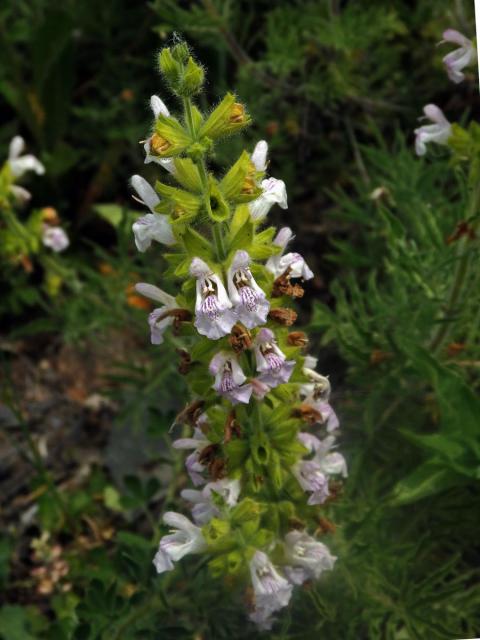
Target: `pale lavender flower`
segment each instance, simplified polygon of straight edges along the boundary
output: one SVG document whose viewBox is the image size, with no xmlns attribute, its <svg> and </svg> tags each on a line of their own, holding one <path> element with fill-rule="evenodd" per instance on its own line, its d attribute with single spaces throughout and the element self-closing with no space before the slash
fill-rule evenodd
<svg viewBox="0 0 480 640">
<path fill-rule="evenodd" d="M 228 292 L 230 300 L 233 305 L 233 310 L 237 316 L 237 321 L 241 322 L 246 328 L 251 329 L 266 322 L 267 317 L 270 305 L 263 291 L 258 285 L 253 277 L 249 267 L 250 263 L 250 256 L 246 251 L 240 250 L 235 253 L 227 275 Z"/>
<path fill-rule="evenodd" d="M 270 257 L 266 263 L 266 268 L 277 278 L 281 276 L 287 272 L 291 278 L 299 278 L 306 280 L 312 279 L 314 275 L 301 255 L 294 252 L 283 254 L 289 242 L 294 238 L 292 230 L 287 226 L 279 230 L 279 231 L 274 239 L 273 244 L 281 249 L 280 253 Z"/>
<path fill-rule="evenodd" d="M 139 251 L 144 252 L 149 248 L 153 240 L 168 246 L 173 245 L 176 241 L 167 215 L 155 213 L 155 208 L 161 200 L 155 191 L 152 187 L 145 179 L 138 175 L 134 175 L 131 179 L 131 184 L 139 196 L 137 200 L 148 207 L 152 212 L 139 218 L 132 226 L 135 239 L 135 243 Z"/>
<path fill-rule="evenodd" d="M 257 222 L 262 221 L 267 215 L 269 211 L 274 204 L 278 204 L 283 209 L 288 209 L 286 187 L 284 182 L 272 177 L 261 181 L 262 194 L 252 202 L 249 203 L 249 208 L 252 219 Z"/>
<path fill-rule="evenodd" d="M 144 144 L 144 148 L 146 155 L 144 163 L 148 163 L 153 162 L 158 164 L 165 168 L 169 173 L 174 174 L 175 170 L 174 160 L 171 158 L 162 158 L 151 152 L 151 140 L 149 137 Z M 150 105 L 156 120 L 161 115 L 167 117 L 171 116 L 169 110 L 159 96 L 153 95 L 150 100 Z"/>
<path fill-rule="evenodd" d="M 212 494 L 219 495 L 228 507 L 236 506 L 240 492 L 240 480 L 226 478 L 217 481 L 208 483 L 201 491 L 197 490 L 186 489 L 181 492 L 181 496 L 187 501 L 193 504 L 192 511 L 192 517 L 197 525 L 203 525 L 210 521 L 212 517 L 218 516 L 220 512 L 213 499 Z"/>
<path fill-rule="evenodd" d="M 211 361 L 209 367 L 210 373 L 215 376 L 215 381 L 213 387 L 218 393 L 232 402 L 232 404 L 243 403 L 248 404 L 252 393 L 252 384 L 245 384 L 246 378 L 234 354 L 225 351 L 221 351 L 214 356 Z"/>
<path fill-rule="evenodd" d="M 163 334 L 168 327 L 173 324 L 175 318 L 171 311 L 178 308 L 175 298 L 154 285 L 143 283 L 137 283 L 135 286 L 136 291 L 142 295 L 155 301 L 161 302 L 163 306 L 155 309 L 149 314 L 148 321 L 151 332 L 151 343 L 157 345 L 162 344 L 164 340 Z"/>
<path fill-rule="evenodd" d="M 285 554 L 289 566 L 284 567 L 284 571 L 289 580 L 295 584 L 301 584 L 308 579 L 318 579 L 324 571 L 333 569 L 334 564 L 337 558 L 331 554 L 328 548 L 322 543 L 316 540 L 305 532 L 295 530 L 288 533 L 285 538 Z"/>
<path fill-rule="evenodd" d="M 206 467 L 199 461 L 199 457 L 203 449 L 211 444 L 211 443 L 199 427 L 195 427 L 193 437 L 189 438 L 180 438 L 173 442 L 172 445 L 175 449 L 180 449 L 184 450 L 193 449 L 193 451 L 186 459 L 185 464 L 187 471 L 194 486 L 198 486 L 205 484 L 206 480 L 202 475 Z M 196 424 L 201 424 L 205 419 L 201 421 L 202 415 Z"/>
<path fill-rule="evenodd" d="M 177 561 L 188 554 L 202 553 L 207 547 L 200 528 L 196 526 L 182 514 L 174 512 L 166 512 L 163 517 L 164 523 L 172 527 L 172 532 L 164 537 L 160 540 L 159 549 L 154 558 L 153 562 L 158 573 L 173 570 L 173 562 Z"/>
<path fill-rule="evenodd" d="M 266 629 L 270 628 L 272 623 L 271 614 L 288 605 L 292 592 L 292 585 L 282 576 L 278 572 L 270 561 L 267 555 L 261 551 L 257 550 L 249 564 L 252 582 L 255 598 L 255 611 L 250 615 L 250 619 L 261 627 Z"/>
<path fill-rule="evenodd" d="M 42 163 L 34 156 L 30 154 L 21 155 L 25 148 L 25 140 L 20 136 L 15 136 L 10 142 L 8 159 L 7 162 L 12 173 L 15 178 L 20 178 L 27 172 L 32 171 L 39 175 L 45 174 L 45 169 Z"/>
<path fill-rule="evenodd" d="M 43 245 L 51 249 L 57 253 L 64 251 L 69 245 L 69 239 L 64 229 L 58 226 L 50 226 L 44 225 L 42 233 L 42 241 Z"/>
<path fill-rule="evenodd" d="M 302 372 L 310 381 L 301 385 L 300 388 L 300 395 L 305 398 L 305 401 L 309 404 L 321 402 L 328 402 L 331 391 L 331 385 L 328 378 L 319 374 L 314 370 L 304 366 Z"/>
<path fill-rule="evenodd" d="M 252 391 L 252 395 L 258 400 L 263 400 L 266 394 L 271 390 L 270 386 L 258 378 L 251 379 Z"/>
<path fill-rule="evenodd" d="M 460 83 L 465 79 L 465 75 L 462 70 L 471 64 L 475 61 L 477 53 L 472 41 L 456 30 L 452 29 L 447 29 L 443 34 L 443 39 L 442 43 L 446 42 L 450 42 L 460 46 L 446 55 L 443 59 L 449 79 L 456 83 Z"/>
<path fill-rule="evenodd" d="M 237 320 L 237 315 L 231 311 L 232 303 L 229 299 L 224 286 L 221 280 L 202 259 L 197 257 L 192 260 L 189 273 L 197 279 L 196 287 L 195 326 L 200 334 L 205 336 L 212 340 L 216 340 L 228 334 Z"/>
<path fill-rule="evenodd" d="M 311 493 L 307 503 L 309 505 L 323 504 L 329 495 L 328 480 L 327 476 L 322 470 L 319 464 L 315 460 L 299 461 L 292 467 L 292 471 L 302 488 L 306 491 Z"/>
<path fill-rule="evenodd" d="M 320 471 L 327 476 L 338 475 L 342 475 L 345 479 L 348 475 L 346 460 L 343 455 L 332 450 L 335 446 L 335 437 L 331 435 L 322 440 L 309 433 L 303 432 L 298 434 L 298 439 L 310 452 L 314 452 L 313 462 L 317 464 Z"/>
<path fill-rule="evenodd" d="M 256 360 L 256 367 L 260 375 L 258 379 L 265 384 L 272 388 L 289 381 L 295 365 L 295 360 L 286 360 L 285 356 L 278 346 L 273 333 L 270 329 L 264 328 L 257 333 L 254 345 L 254 349 Z"/>
<path fill-rule="evenodd" d="M 415 136 L 415 149 L 418 156 L 423 156 L 426 152 L 426 144 L 433 142 L 442 145 L 446 145 L 451 134 L 451 125 L 440 108 L 433 104 L 428 104 L 423 109 L 426 118 L 434 124 L 424 125 L 414 130 Z"/>
<path fill-rule="evenodd" d="M 280 252 L 272 256 L 267 260 L 266 264 L 266 268 L 272 273 L 277 273 L 279 268 L 279 262 L 283 255 L 288 244 L 294 237 L 292 230 L 288 227 L 282 227 L 278 232 L 273 241 L 273 245 L 280 248 Z"/>
<path fill-rule="evenodd" d="M 266 141 L 260 140 L 256 145 L 251 155 L 251 160 L 257 172 L 265 172 L 267 167 L 268 145 Z"/>
</svg>

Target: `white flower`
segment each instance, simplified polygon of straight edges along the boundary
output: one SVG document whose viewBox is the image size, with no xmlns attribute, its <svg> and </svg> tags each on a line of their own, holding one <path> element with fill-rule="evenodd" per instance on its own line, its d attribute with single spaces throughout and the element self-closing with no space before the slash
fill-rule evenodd
<svg viewBox="0 0 480 640">
<path fill-rule="evenodd" d="M 49 226 L 45 225 L 42 234 L 42 242 L 46 247 L 50 248 L 55 252 L 61 252 L 65 250 L 69 245 L 69 241 L 68 237 L 66 233 L 61 227 L 57 226 Z"/>
<path fill-rule="evenodd" d="M 272 177 L 262 181 L 261 185 L 263 192 L 259 197 L 249 204 L 249 208 L 252 219 L 258 222 L 262 221 L 266 216 L 273 205 L 278 204 L 283 210 L 288 208 L 286 188 L 285 184 L 282 180 L 278 180 Z"/>
<path fill-rule="evenodd" d="M 164 537 L 160 540 L 159 549 L 154 558 L 153 562 L 158 573 L 171 570 L 173 569 L 173 562 L 179 560 L 187 554 L 196 554 L 201 553 L 206 550 L 207 546 L 200 529 L 192 523 L 184 515 L 174 512 L 166 512 L 163 517 L 164 523 L 174 528 L 172 532 Z"/>
<path fill-rule="evenodd" d="M 328 402 L 331 391 L 331 385 L 328 378 L 319 374 L 313 369 L 305 366 L 307 360 L 306 358 L 301 372 L 309 379 L 309 383 L 305 383 L 300 386 L 300 395 L 305 397 L 305 401 L 309 404 L 315 404 L 319 402 Z"/>
<path fill-rule="evenodd" d="M 173 174 L 175 171 L 175 166 L 172 158 L 163 158 L 151 153 L 151 140 L 149 137 L 144 144 L 144 148 L 146 155 L 144 163 L 148 163 L 153 162 L 161 165 L 169 172 Z M 160 114 L 169 118 L 170 113 L 164 102 L 163 102 L 159 96 L 153 95 L 150 100 L 150 105 L 154 115 L 156 120 Z"/>
<path fill-rule="evenodd" d="M 21 155 L 25 148 L 25 140 L 20 136 L 15 136 L 12 140 L 9 147 L 8 164 L 12 173 L 15 178 L 19 178 L 29 171 L 33 171 L 39 175 L 45 174 L 45 169 L 42 163 L 34 156 L 30 154 Z"/>
<path fill-rule="evenodd" d="M 273 332 L 267 328 L 262 328 L 258 333 L 255 339 L 254 348 L 257 371 L 261 374 L 258 378 L 260 381 L 272 388 L 284 383 L 288 382 L 295 366 L 295 360 L 287 361 L 285 355 L 279 348 L 276 342 Z"/>
<path fill-rule="evenodd" d="M 459 45 L 459 48 L 452 51 L 442 59 L 446 67 L 449 79 L 458 84 L 464 80 L 465 76 L 462 70 L 474 62 L 476 57 L 476 50 L 472 42 L 461 33 L 453 29 L 447 29 L 443 34 L 443 42 L 450 42 Z"/>
<path fill-rule="evenodd" d="M 181 492 L 182 497 L 193 504 L 192 511 L 192 515 L 194 520 L 197 525 L 203 525 L 210 521 L 212 517 L 218 516 L 220 512 L 213 499 L 212 494 L 220 496 L 228 507 L 236 506 L 240 492 L 240 481 L 237 479 L 230 479 L 226 478 L 218 481 L 208 483 L 201 491 L 197 490 L 186 489 Z"/>
<path fill-rule="evenodd" d="M 163 335 L 168 326 L 172 325 L 176 317 L 171 312 L 178 307 L 175 298 L 154 285 L 143 283 L 138 283 L 134 286 L 137 292 L 146 297 L 156 301 L 161 302 L 163 306 L 153 310 L 149 315 L 148 321 L 151 331 L 151 340 L 152 344 L 158 345 L 163 343 L 164 339 Z"/>
<path fill-rule="evenodd" d="M 135 237 L 135 243 L 139 251 L 144 252 L 150 247 L 152 240 L 169 246 L 175 243 L 176 241 L 167 215 L 155 213 L 155 207 L 160 201 L 160 199 L 155 191 L 145 179 L 138 175 L 134 175 L 131 179 L 131 184 L 137 193 L 141 203 L 146 205 L 152 212 L 141 217 L 131 226 Z"/>
<path fill-rule="evenodd" d="M 195 326 L 200 334 L 205 336 L 212 340 L 216 340 L 228 334 L 237 320 L 236 314 L 231 311 L 232 303 L 229 299 L 223 283 L 204 261 L 197 257 L 192 260 L 189 273 L 197 279 L 196 287 Z"/>
<path fill-rule="evenodd" d="M 252 384 L 245 384 L 246 378 L 234 354 L 225 351 L 221 351 L 214 356 L 211 361 L 209 367 L 210 373 L 215 376 L 215 381 L 212 386 L 218 393 L 232 402 L 232 404 L 243 403 L 248 404 L 252 393 Z"/>
<path fill-rule="evenodd" d="M 206 466 L 199 461 L 200 456 L 203 449 L 212 444 L 199 427 L 195 427 L 193 437 L 191 438 L 182 438 L 178 439 L 172 443 L 173 448 L 184 450 L 193 449 L 193 452 L 186 458 L 185 465 L 188 473 L 194 485 L 197 486 L 204 484 L 206 481 L 202 474 Z M 206 421 L 206 417 L 203 413 L 196 424 L 200 424 Z"/>
<path fill-rule="evenodd" d="M 277 278 L 283 275 L 288 271 L 289 278 L 301 278 L 304 280 L 312 279 L 314 275 L 306 263 L 304 259 L 300 254 L 293 252 L 288 253 L 284 255 L 287 244 L 294 238 L 292 230 L 288 227 L 280 229 L 273 241 L 273 244 L 281 248 L 281 252 L 269 258 L 266 264 L 266 268 Z"/>
<path fill-rule="evenodd" d="M 270 628 L 271 624 L 270 615 L 276 611 L 288 605 L 292 592 L 292 585 L 282 576 L 277 571 L 264 552 L 257 550 L 249 564 L 251 577 L 255 596 L 255 611 L 250 615 L 250 619 L 265 628 Z"/>
<path fill-rule="evenodd" d="M 235 253 L 227 275 L 228 291 L 229 297 L 233 305 L 233 310 L 237 315 L 237 321 L 240 321 L 246 328 L 251 329 L 266 322 L 267 317 L 270 305 L 263 291 L 258 285 L 253 277 L 249 267 L 250 261 L 250 257 L 246 251 L 240 250 Z"/>
<path fill-rule="evenodd" d="M 285 538 L 285 553 L 287 560 L 292 566 L 288 566 L 283 569 L 290 581 L 296 584 L 301 584 L 308 579 L 318 579 L 323 571 L 333 569 L 336 558 L 323 543 L 319 542 L 305 532 L 295 531 L 290 531 Z"/>
<path fill-rule="evenodd" d="M 429 125 L 424 125 L 414 130 L 415 136 L 415 149 L 418 156 L 423 156 L 426 152 L 426 144 L 433 142 L 443 145 L 446 145 L 451 133 L 451 125 L 439 107 L 433 104 L 429 104 L 424 107 L 424 116 L 434 123 Z"/>
<path fill-rule="evenodd" d="M 267 165 L 268 145 L 266 141 L 262 140 L 257 143 L 251 156 L 251 160 L 255 168 L 259 172 L 265 172 Z"/>
<path fill-rule="evenodd" d="M 309 505 L 323 504 L 329 495 L 328 478 L 316 460 L 308 460 L 298 462 L 292 467 L 292 471 L 302 488 L 306 491 L 311 493 L 307 503 Z"/>
<path fill-rule="evenodd" d="M 315 453 L 313 460 L 318 466 L 319 470 L 327 476 L 338 475 L 342 475 L 345 479 L 348 475 L 347 464 L 343 455 L 337 452 L 331 452 L 335 445 L 335 437 L 331 435 L 322 440 L 309 433 L 302 432 L 298 434 L 298 440 L 311 452 Z"/>
</svg>

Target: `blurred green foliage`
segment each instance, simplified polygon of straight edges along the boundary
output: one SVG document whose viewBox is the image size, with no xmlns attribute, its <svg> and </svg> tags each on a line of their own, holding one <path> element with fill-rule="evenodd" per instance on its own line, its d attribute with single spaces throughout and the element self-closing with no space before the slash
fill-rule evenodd
<svg viewBox="0 0 480 640">
<path fill-rule="evenodd" d="M 0 139 L 4 149 L 13 135 L 21 132 L 47 168 L 46 176 L 32 180 L 33 208 L 54 205 L 71 229 L 72 250 L 60 257 L 64 268 L 72 270 L 81 287 L 75 294 L 67 284 L 52 301 L 38 286 L 38 276 L 1 268 L 2 295 L 21 291 L 17 303 L 2 304 L 2 320 L 16 338 L 47 331 L 73 343 L 89 337 L 108 341 L 109 332 L 127 327 L 147 347 L 145 311 L 132 306 L 128 287 L 136 280 L 154 281 L 158 265 L 136 254 L 130 232 L 133 217 L 126 180 L 144 162 L 139 144 L 151 121 L 146 101 L 151 93 L 164 93 L 154 69 L 154 51 L 177 30 L 189 40 L 207 69 L 206 86 L 211 99 L 233 88 L 247 105 L 255 123 L 248 135 L 267 138 L 272 149 L 272 173 L 287 182 L 291 209 L 284 219 L 325 281 L 313 306 L 311 329 L 317 336 L 324 373 L 332 373 L 350 468 L 346 492 L 327 515 L 339 525 L 329 541 L 339 558 L 334 572 L 318 584 L 303 590 L 269 637 L 295 640 L 326 639 L 446 640 L 476 637 L 480 624 L 478 513 L 480 466 L 478 239 L 462 232 L 461 222 L 478 225 L 478 200 L 464 162 L 453 163 L 442 149 L 421 161 L 413 156 L 411 133 L 424 103 L 437 102 L 454 121 L 479 112 L 476 80 L 453 86 L 447 79 L 436 44 L 450 25 L 473 36 L 473 5 L 466 2 L 393 0 L 267 2 L 263 0 L 154 0 L 150 3 L 33 0 L 8 0 L 0 8 L 1 63 L 0 68 Z M 102 463 L 94 465 L 80 488 L 61 488 L 53 472 L 38 465 L 34 447 L 28 454 L 36 470 L 31 489 L 39 491 L 34 539 L 48 533 L 43 559 L 51 567 L 50 549 L 60 539 L 69 568 L 67 589 L 38 597 L 32 579 L 12 572 L 18 565 L 17 522 L 9 523 L 0 541 L 0 581 L 6 597 L 0 612 L 0 640 L 128 640 L 136 638 L 264 638 L 245 625 L 242 603 L 232 601 L 228 589 L 215 590 L 202 565 L 189 562 L 167 577 L 156 578 L 151 565 L 162 511 L 176 507 L 173 497 L 184 481 L 183 463 L 164 446 L 150 446 L 155 472 L 146 477 L 139 471 L 118 482 Z M 114 429 L 124 422 L 147 427 L 148 438 L 164 437 L 180 404 L 182 382 L 174 370 L 175 342 L 160 356 L 148 348 L 149 364 L 133 361 L 118 367 L 113 394 L 120 408 Z M 478 163 L 479 148 L 471 131 L 470 167 Z M 15 406 L 12 390 L 7 383 L 2 388 L 2 401 Z M 454 139 L 459 156 L 468 146 L 460 134 Z M 218 153 L 236 154 L 235 143 Z M 8 379 L 9 354 L 1 359 Z"/>
</svg>

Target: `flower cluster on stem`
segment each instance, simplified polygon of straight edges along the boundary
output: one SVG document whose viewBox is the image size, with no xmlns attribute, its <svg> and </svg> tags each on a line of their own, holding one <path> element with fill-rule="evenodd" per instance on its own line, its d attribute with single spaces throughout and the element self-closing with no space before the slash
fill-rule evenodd
<svg viewBox="0 0 480 640">
<path fill-rule="evenodd" d="M 217 140 L 242 130 L 251 122 L 245 107 L 228 93 L 210 114 L 201 113 L 192 98 L 202 89 L 204 73 L 183 42 L 160 52 L 160 71 L 182 107 L 176 117 L 157 95 L 150 99 L 155 122 L 144 144 L 146 163 L 157 163 L 162 173 L 154 188 L 138 175 L 130 181 L 138 199 L 150 210 L 132 226 L 138 250 L 146 252 L 154 241 L 163 245 L 169 268 L 163 280 L 171 285 L 169 294 L 153 283 L 138 283 L 137 292 L 161 304 L 148 317 L 152 344 L 162 344 L 166 331 L 173 331 L 183 343 L 181 371 L 185 376 L 193 395 L 176 420 L 192 433 L 173 442 L 173 447 L 189 451 L 185 465 L 193 487 L 182 490 L 182 496 L 190 507 L 192 519 L 169 511 L 163 521 L 172 530 L 161 539 L 154 563 L 159 573 L 173 570 L 175 563 L 187 554 L 206 554 L 212 577 L 225 578 L 246 592 L 250 619 L 262 629 L 271 629 L 276 613 L 288 604 L 295 586 L 319 578 L 334 565 L 335 557 L 318 537 L 320 511 L 337 496 L 347 472 L 345 458 L 335 450 L 340 423 L 329 403 L 330 382 L 316 371 L 316 360 L 304 352 L 309 342 L 305 333 L 292 327 L 296 319 L 294 300 L 303 296 L 313 274 L 302 255 L 288 249 L 294 234 L 287 226 L 277 232 L 267 221 L 272 205 L 288 208 L 285 182 L 268 176 L 268 144 L 261 140 L 251 151 L 244 151 L 219 179 L 210 169 L 208 161 Z"/>
</svg>

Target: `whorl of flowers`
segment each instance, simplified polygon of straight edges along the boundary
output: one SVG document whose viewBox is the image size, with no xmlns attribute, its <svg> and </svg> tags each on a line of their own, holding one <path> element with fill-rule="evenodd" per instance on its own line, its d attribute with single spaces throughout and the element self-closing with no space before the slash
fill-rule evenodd
<svg viewBox="0 0 480 640">
<path fill-rule="evenodd" d="M 183 42 L 160 52 L 160 68 L 173 93 L 181 99 L 181 113 L 170 110 L 158 96 L 150 98 L 155 121 L 144 145 L 147 163 L 158 163 L 161 174 L 154 189 L 139 176 L 132 177 L 132 186 L 149 211 L 132 226 L 138 250 L 147 251 L 153 240 L 166 246 L 164 257 L 170 265 L 161 282 L 171 283 L 171 293 L 164 292 L 153 283 L 138 283 L 137 291 L 160 304 L 149 316 L 152 344 L 162 344 L 166 331 L 172 331 L 184 342 L 179 370 L 186 376 L 192 396 L 176 421 L 192 431 L 173 443 L 174 448 L 187 450 L 186 466 L 193 488 L 181 491 L 193 519 L 170 511 L 162 518 L 171 531 L 162 537 L 153 563 L 159 573 L 173 570 L 175 563 L 188 554 L 206 554 L 211 574 L 245 590 L 250 619 L 263 629 L 270 629 L 277 611 L 289 604 L 294 586 L 317 579 L 334 565 L 335 558 L 318 536 L 334 528 L 322 512 L 323 505 L 334 500 L 347 473 L 344 457 L 334 449 L 339 423 L 329 403 L 330 382 L 316 371 L 316 359 L 304 354 L 309 338 L 295 327 L 294 299 L 304 296 L 304 282 L 314 277 L 302 256 L 286 248 L 293 238 L 289 227 L 278 232 L 265 221 L 273 204 L 287 208 L 286 184 L 267 175 L 267 142 L 261 141 L 251 150 L 245 151 L 219 179 L 206 164 L 217 140 L 244 129 L 251 122 L 247 111 L 234 95 L 228 93 L 210 114 L 201 113 L 191 98 L 201 91 L 204 74 Z"/>
</svg>

